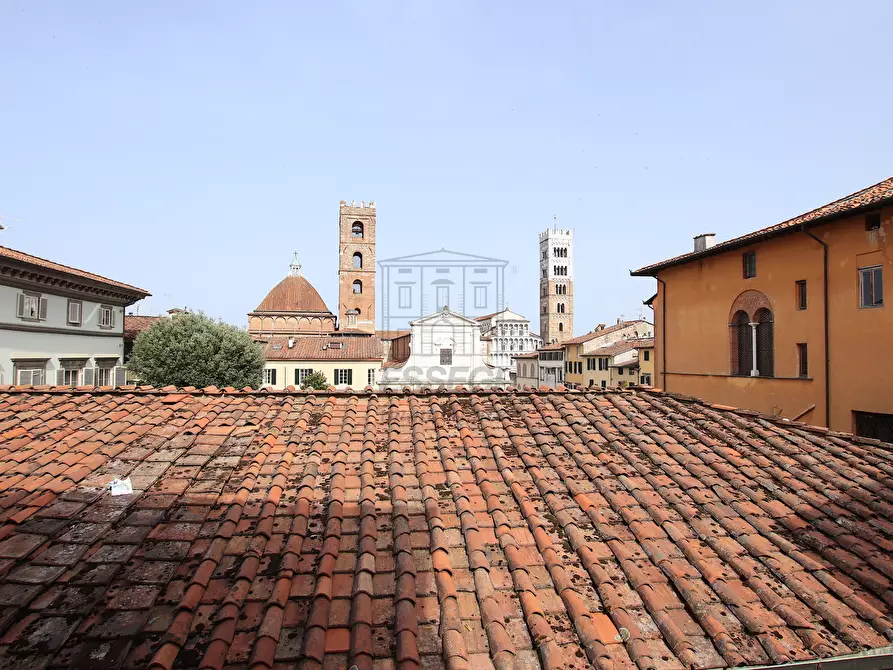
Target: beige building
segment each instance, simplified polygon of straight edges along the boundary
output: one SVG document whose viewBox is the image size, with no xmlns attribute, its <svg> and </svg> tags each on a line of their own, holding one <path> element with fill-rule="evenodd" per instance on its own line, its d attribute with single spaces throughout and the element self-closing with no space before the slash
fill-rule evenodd
<svg viewBox="0 0 893 670">
<path fill-rule="evenodd" d="M 653 354 L 654 342 L 652 338 L 634 338 L 616 341 L 583 355 L 584 380 L 582 385 L 606 388 L 613 388 L 645 384 L 650 384 L 653 372 Z M 646 374 L 648 381 L 643 380 Z"/>
<path fill-rule="evenodd" d="M 291 386 L 299 387 L 306 376 L 314 372 L 322 372 L 330 385 L 339 388 L 359 389 L 369 386 L 377 387 L 378 379 L 382 365 L 382 342 L 377 336 L 359 336 L 335 334 L 316 336 L 292 337 L 275 337 L 264 343 L 265 366 L 263 386 L 277 391 Z"/>
<path fill-rule="evenodd" d="M 535 388 L 539 386 L 539 362 L 538 364 L 539 353 L 535 351 L 516 355 L 512 357 L 516 365 L 516 377 L 515 386 L 518 388 L 533 387 Z"/>
<path fill-rule="evenodd" d="M 600 363 L 591 355 L 595 350 L 616 342 L 650 336 L 653 332 L 653 325 L 643 320 L 626 320 L 618 319 L 614 325 L 608 326 L 601 324 L 588 333 L 564 342 L 565 379 L 567 384 L 586 386 L 612 386 L 607 362 Z"/>
</svg>

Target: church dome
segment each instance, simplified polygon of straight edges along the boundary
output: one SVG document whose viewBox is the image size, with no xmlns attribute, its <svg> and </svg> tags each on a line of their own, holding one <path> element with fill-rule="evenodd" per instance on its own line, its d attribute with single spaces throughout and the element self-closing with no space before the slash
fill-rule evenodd
<svg viewBox="0 0 893 670">
<path fill-rule="evenodd" d="M 255 312 L 278 313 L 314 313 L 331 316 L 330 312 L 317 291 L 302 274 L 297 252 L 295 252 L 290 268 L 289 274 L 273 288 L 256 308 Z"/>
<path fill-rule="evenodd" d="M 289 275 L 281 281 L 271 290 L 257 307 L 255 312 L 305 312 L 330 313 L 319 294 L 305 277 L 298 275 Z"/>
</svg>

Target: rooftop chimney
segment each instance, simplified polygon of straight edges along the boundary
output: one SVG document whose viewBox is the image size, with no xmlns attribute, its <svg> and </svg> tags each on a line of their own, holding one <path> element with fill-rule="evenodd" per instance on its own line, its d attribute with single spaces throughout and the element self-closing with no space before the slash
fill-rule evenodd
<svg viewBox="0 0 893 670">
<path fill-rule="evenodd" d="M 714 246 L 716 242 L 715 239 L 715 233 L 704 233 L 694 237 L 694 252 L 704 251 Z"/>
</svg>

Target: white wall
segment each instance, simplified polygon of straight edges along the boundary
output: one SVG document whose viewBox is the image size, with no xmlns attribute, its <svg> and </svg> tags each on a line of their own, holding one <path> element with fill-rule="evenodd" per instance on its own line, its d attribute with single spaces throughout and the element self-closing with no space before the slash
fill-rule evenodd
<svg viewBox="0 0 893 670">
<path fill-rule="evenodd" d="M 382 388 L 445 386 L 506 386 L 509 381 L 508 375 L 500 370 L 488 367 L 481 349 L 479 324 L 452 312 L 442 311 L 412 322 L 411 348 L 410 357 L 401 368 L 387 368 L 382 371 Z M 441 366 L 440 357 L 441 349 L 452 349 L 452 364 Z"/>
</svg>

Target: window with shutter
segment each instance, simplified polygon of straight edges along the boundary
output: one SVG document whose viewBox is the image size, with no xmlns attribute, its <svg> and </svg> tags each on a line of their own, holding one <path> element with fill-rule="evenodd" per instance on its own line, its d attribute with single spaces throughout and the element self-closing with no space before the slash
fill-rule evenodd
<svg viewBox="0 0 893 670">
<path fill-rule="evenodd" d="M 69 299 L 67 307 L 67 321 L 69 325 L 81 325 L 82 302 L 78 300 L 73 300 Z"/>
<path fill-rule="evenodd" d="M 41 319 L 45 319 L 47 310 L 46 299 L 35 293 L 26 292 L 18 294 L 17 303 L 17 316 L 22 319 L 35 321 Z"/>
<path fill-rule="evenodd" d="M 48 298 L 40 297 L 39 300 L 39 320 L 46 320 L 48 312 Z"/>
<path fill-rule="evenodd" d="M 95 368 L 91 367 L 86 367 L 83 372 L 84 372 L 84 382 L 83 382 L 85 386 L 95 386 Z"/>
<path fill-rule="evenodd" d="M 114 378 L 113 380 L 114 386 L 122 386 L 126 384 L 126 369 L 122 366 L 116 366 L 114 369 Z"/>
<path fill-rule="evenodd" d="M 114 324 L 114 311 L 112 307 L 107 305 L 101 305 L 98 312 L 98 325 L 102 328 L 112 328 Z"/>
</svg>

